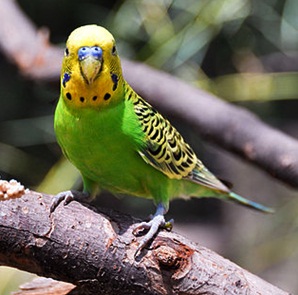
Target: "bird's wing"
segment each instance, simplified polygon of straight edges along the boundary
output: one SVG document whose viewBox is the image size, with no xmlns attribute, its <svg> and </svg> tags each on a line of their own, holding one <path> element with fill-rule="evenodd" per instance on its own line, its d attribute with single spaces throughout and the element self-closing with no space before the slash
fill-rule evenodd
<svg viewBox="0 0 298 295">
<path fill-rule="evenodd" d="M 139 150 L 139 153 L 146 162 L 172 179 L 181 179 L 183 178 L 217 190 L 226 191 L 228 190 L 225 185 L 220 182 L 203 164 L 197 157 L 192 149 L 184 140 L 178 131 L 173 127 L 169 121 L 156 111 L 153 107 L 140 97 L 136 96 L 134 103 L 134 110 L 140 122 L 143 131 L 145 135 L 146 144 Z"/>
</svg>

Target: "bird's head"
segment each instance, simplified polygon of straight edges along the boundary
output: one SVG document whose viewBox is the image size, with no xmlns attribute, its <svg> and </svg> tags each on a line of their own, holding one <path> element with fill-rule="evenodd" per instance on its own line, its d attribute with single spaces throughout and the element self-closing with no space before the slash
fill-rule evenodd
<svg viewBox="0 0 298 295">
<path fill-rule="evenodd" d="M 121 97 L 118 95 L 121 88 L 119 86 L 123 81 L 120 60 L 118 56 L 113 36 L 105 28 L 95 25 L 85 25 L 74 30 L 70 35 L 66 43 L 66 45 L 61 74 L 61 94 L 64 100 L 70 105 L 76 108 L 89 107 L 101 107 L 109 104 L 116 98 Z"/>
</svg>

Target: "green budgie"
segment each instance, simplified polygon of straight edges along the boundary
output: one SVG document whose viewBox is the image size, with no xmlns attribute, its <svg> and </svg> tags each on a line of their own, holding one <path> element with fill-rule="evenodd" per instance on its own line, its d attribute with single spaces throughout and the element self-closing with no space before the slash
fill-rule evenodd
<svg viewBox="0 0 298 295">
<path fill-rule="evenodd" d="M 99 189 L 104 189 L 116 194 L 126 194 L 138 197 L 153 199 L 157 207 L 156 211 L 149 222 L 142 222 L 136 227 L 137 232 L 148 231 L 140 242 L 137 252 L 144 248 L 155 235 L 160 228 L 170 226 L 165 220 L 164 216 L 168 210 L 170 200 L 187 196 L 210 196 L 239 203 L 264 212 L 273 212 L 270 208 L 246 199 L 233 192 L 210 172 L 197 157 L 193 150 L 184 140 L 177 130 L 159 113 L 133 90 L 123 78 L 119 55 L 116 49 L 114 37 L 104 28 L 96 25 L 87 25 L 78 28 L 72 32 L 67 41 L 61 74 L 61 95 L 55 113 L 54 126 L 58 142 L 61 147 L 66 158 L 78 168 L 82 176 L 86 200 L 90 200 L 95 196 Z M 51 211 L 55 210 L 59 203 L 64 200 L 64 205 L 73 199 L 80 199 L 74 190 L 57 194 L 52 204 Z"/>
</svg>

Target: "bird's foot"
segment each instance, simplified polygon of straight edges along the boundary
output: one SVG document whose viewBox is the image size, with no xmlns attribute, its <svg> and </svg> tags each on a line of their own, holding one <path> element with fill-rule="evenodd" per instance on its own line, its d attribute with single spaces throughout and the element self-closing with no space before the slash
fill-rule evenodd
<svg viewBox="0 0 298 295">
<path fill-rule="evenodd" d="M 173 220 L 167 221 L 165 221 L 164 215 L 159 213 L 156 213 L 151 219 L 149 222 L 141 222 L 133 231 L 134 236 L 138 236 L 142 234 L 142 232 L 148 230 L 147 232 L 140 242 L 135 254 L 136 258 L 140 253 L 146 246 L 154 237 L 158 232 L 161 228 L 166 230 L 171 231 L 173 226 L 174 221 Z"/>
<path fill-rule="evenodd" d="M 54 196 L 50 207 L 50 211 L 52 214 L 62 201 L 64 206 L 70 203 L 71 201 L 75 200 L 79 202 L 87 202 L 90 196 L 89 194 L 85 192 L 81 192 L 68 190 L 69 191 L 65 191 L 61 192 Z"/>
</svg>

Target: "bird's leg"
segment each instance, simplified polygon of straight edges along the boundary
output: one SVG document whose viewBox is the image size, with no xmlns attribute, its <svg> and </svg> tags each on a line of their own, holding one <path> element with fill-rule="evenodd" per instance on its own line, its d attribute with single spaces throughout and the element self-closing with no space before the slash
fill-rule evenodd
<svg viewBox="0 0 298 295">
<path fill-rule="evenodd" d="M 51 213 L 54 212 L 58 205 L 62 202 L 63 202 L 63 205 L 66 205 L 70 203 L 71 201 L 75 200 L 79 202 L 91 202 L 89 201 L 93 198 L 92 197 L 88 192 L 80 192 L 72 190 L 67 190 L 69 191 L 65 191 L 61 192 L 54 196 L 53 200 L 51 204 L 50 211 Z"/>
<path fill-rule="evenodd" d="M 134 235 L 139 235 L 142 231 L 147 230 L 149 230 L 148 231 L 140 242 L 140 243 L 135 254 L 135 257 L 139 256 L 138 255 L 145 246 L 152 240 L 159 230 L 160 228 L 164 228 L 168 230 L 172 230 L 173 220 L 166 222 L 164 216 L 166 214 L 167 210 L 163 204 L 162 203 L 157 206 L 156 213 L 152 216 L 150 221 L 148 222 L 141 222 L 133 231 Z"/>
</svg>

